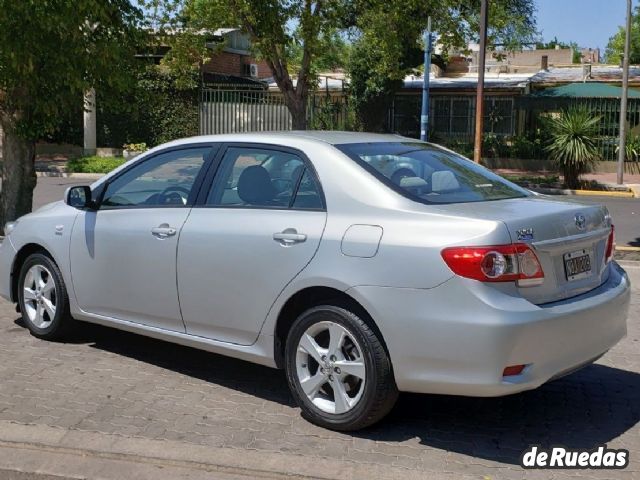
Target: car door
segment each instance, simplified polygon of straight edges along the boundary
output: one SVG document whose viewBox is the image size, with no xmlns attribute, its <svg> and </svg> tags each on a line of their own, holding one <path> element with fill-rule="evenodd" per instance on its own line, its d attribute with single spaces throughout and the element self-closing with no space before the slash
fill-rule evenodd
<svg viewBox="0 0 640 480">
<path fill-rule="evenodd" d="M 180 312 L 176 283 L 176 254 L 180 231 L 190 212 L 209 161 L 210 144 L 166 150 L 146 158 L 109 180 L 102 190 L 98 211 L 82 211 L 74 224 L 71 238 L 70 255 L 73 286 L 79 307 L 86 313 L 114 318 L 175 331 L 185 331 Z"/>
<path fill-rule="evenodd" d="M 212 186 L 201 198 L 183 227 L 178 248 L 178 288 L 184 322 L 188 333 L 242 345 L 252 344 L 256 340 L 269 309 L 282 290 L 312 259 L 319 245 L 326 221 L 325 204 L 320 186 L 312 166 L 302 153 L 288 149 L 250 145 L 228 145 L 221 149 Z"/>
</svg>

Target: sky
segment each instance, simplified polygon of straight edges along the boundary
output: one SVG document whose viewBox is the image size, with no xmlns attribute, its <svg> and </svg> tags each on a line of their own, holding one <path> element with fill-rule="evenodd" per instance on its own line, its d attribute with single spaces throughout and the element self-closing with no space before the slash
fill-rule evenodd
<svg viewBox="0 0 640 480">
<path fill-rule="evenodd" d="M 538 29 L 542 34 L 544 40 L 549 41 L 556 37 L 561 41 L 568 43 L 574 41 L 581 47 L 600 47 L 602 55 L 609 39 L 617 30 L 619 26 L 624 25 L 626 13 L 626 0 L 536 0 L 537 8 L 537 19 Z M 640 0 L 633 0 L 633 8 L 637 5 Z"/>
</svg>

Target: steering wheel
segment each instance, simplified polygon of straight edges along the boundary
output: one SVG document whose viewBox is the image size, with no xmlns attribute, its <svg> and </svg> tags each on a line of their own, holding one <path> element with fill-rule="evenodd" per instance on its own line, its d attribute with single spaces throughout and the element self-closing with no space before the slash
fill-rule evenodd
<svg viewBox="0 0 640 480">
<path fill-rule="evenodd" d="M 163 204 L 174 205 L 172 204 L 186 205 L 190 192 L 187 188 L 179 186 L 168 186 L 164 191 L 159 194 L 159 203 L 165 205 Z"/>
</svg>

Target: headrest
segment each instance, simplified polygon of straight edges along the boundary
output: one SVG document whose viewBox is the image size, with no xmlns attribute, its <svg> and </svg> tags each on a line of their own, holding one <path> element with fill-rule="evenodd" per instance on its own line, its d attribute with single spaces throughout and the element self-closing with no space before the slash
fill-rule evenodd
<svg viewBox="0 0 640 480">
<path fill-rule="evenodd" d="M 271 178 L 267 170 L 263 167 L 259 165 L 255 165 L 245 168 L 242 172 L 239 178 L 237 188 L 237 193 L 241 200 L 249 204 L 265 205 L 272 200 L 276 192 L 271 182 Z"/>
</svg>

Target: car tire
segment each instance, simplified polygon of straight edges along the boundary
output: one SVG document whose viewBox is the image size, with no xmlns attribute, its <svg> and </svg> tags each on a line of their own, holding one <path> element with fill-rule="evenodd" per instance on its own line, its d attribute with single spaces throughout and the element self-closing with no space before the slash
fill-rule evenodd
<svg viewBox="0 0 640 480">
<path fill-rule="evenodd" d="M 50 257 L 41 253 L 36 253 L 29 256 L 21 267 L 18 286 L 18 301 L 23 320 L 26 326 L 35 337 L 48 340 L 58 340 L 64 337 L 68 330 L 72 320 L 69 310 L 69 301 L 63 277 L 58 267 Z"/>
<path fill-rule="evenodd" d="M 321 305 L 307 310 L 296 319 L 288 335 L 285 351 L 285 368 L 290 389 L 305 419 L 324 428 L 341 431 L 354 431 L 370 426 L 381 419 L 391 410 L 397 399 L 398 393 L 389 356 L 377 333 L 363 318 L 344 308 L 333 305 Z"/>
</svg>

